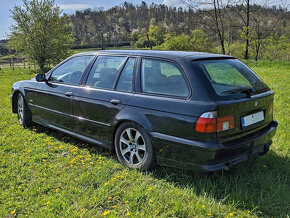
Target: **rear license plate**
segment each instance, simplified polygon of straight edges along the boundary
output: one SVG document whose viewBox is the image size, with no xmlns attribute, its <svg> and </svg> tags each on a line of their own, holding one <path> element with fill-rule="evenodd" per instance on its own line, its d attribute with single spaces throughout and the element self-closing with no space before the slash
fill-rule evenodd
<svg viewBox="0 0 290 218">
<path fill-rule="evenodd" d="M 246 127 L 254 124 L 264 120 L 264 113 L 265 112 L 261 111 L 247 116 L 245 116 L 241 118 L 242 126 L 242 127 Z"/>
</svg>

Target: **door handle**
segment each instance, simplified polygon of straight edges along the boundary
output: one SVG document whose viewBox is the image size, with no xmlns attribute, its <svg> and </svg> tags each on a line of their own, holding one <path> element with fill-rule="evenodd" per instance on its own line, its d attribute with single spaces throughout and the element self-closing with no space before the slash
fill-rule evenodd
<svg viewBox="0 0 290 218">
<path fill-rule="evenodd" d="M 70 97 L 74 94 L 71 92 L 66 92 L 65 95 L 69 97 Z"/>
<path fill-rule="evenodd" d="M 120 100 L 116 99 L 113 99 L 109 102 L 113 104 L 113 105 L 117 105 L 121 103 Z"/>
</svg>

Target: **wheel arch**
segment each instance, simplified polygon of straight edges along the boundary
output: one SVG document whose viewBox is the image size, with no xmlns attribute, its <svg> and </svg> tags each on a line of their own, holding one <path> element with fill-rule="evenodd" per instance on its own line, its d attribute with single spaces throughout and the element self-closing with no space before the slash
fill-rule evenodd
<svg viewBox="0 0 290 218">
<path fill-rule="evenodd" d="M 18 89 L 14 91 L 12 97 L 12 111 L 13 113 L 17 113 L 17 99 L 19 92 L 23 97 L 25 101 L 25 98 L 23 92 L 20 92 L 22 91 Z"/>
<path fill-rule="evenodd" d="M 151 138 L 152 127 L 149 121 L 144 114 L 137 113 L 132 110 L 130 110 L 125 112 L 122 111 L 117 114 L 111 126 L 111 148 L 112 152 L 115 152 L 115 145 L 114 147 L 115 140 L 115 136 L 116 132 L 120 125 L 127 122 L 131 122 L 136 124 L 144 128 Z"/>
</svg>

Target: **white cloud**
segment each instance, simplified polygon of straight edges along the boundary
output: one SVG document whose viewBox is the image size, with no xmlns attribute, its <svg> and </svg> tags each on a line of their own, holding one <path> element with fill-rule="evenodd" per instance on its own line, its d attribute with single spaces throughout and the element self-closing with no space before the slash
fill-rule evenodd
<svg viewBox="0 0 290 218">
<path fill-rule="evenodd" d="M 60 5 L 57 5 L 61 8 L 59 9 L 66 10 L 80 10 L 90 8 L 92 8 L 92 6 L 87 4 L 64 4 Z"/>
<path fill-rule="evenodd" d="M 163 0 L 162 4 L 164 4 L 170 7 L 174 7 L 179 8 L 177 7 L 187 8 L 189 4 L 190 6 L 191 2 L 190 0 Z"/>
</svg>

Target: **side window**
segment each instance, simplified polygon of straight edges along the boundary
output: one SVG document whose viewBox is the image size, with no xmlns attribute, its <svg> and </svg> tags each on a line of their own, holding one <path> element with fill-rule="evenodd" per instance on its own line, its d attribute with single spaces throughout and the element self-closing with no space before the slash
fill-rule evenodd
<svg viewBox="0 0 290 218">
<path fill-rule="evenodd" d="M 133 79 L 134 67 L 136 58 L 129 58 L 122 72 L 117 85 L 116 89 L 122 91 L 126 91 L 131 92 L 133 89 Z"/>
<path fill-rule="evenodd" d="M 127 58 L 126 57 L 114 56 L 99 56 L 94 64 L 94 65 L 91 71 L 87 80 L 86 85 L 98 88 L 113 89 L 117 78 L 119 73 Z"/>
<path fill-rule="evenodd" d="M 53 71 L 51 77 L 50 75 L 49 81 L 54 82 L 76 85 L 79 84 L 81 78 L 86 68 L 94 56 L 78 56 L 80 57 L 75 57 L 67 61 L 61 65 Z"/>
<path fill-rule="evenodd" d="M 184 97 L 188 97 L 189 93 L 188 87 L 182 74 L 177 67 L 173 64 L 169 62 L 160 60 L 147 59 L 143 59 L 142 62 L 141 76 L 142 86 L 142 92 L 160 94 L 170 95 Z"/>
</svg>

